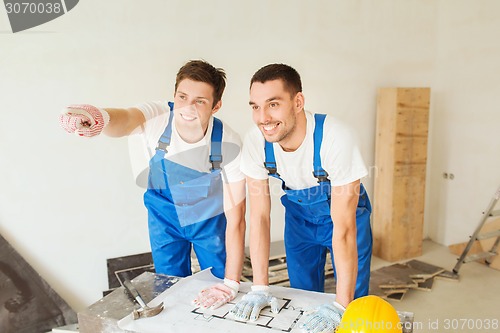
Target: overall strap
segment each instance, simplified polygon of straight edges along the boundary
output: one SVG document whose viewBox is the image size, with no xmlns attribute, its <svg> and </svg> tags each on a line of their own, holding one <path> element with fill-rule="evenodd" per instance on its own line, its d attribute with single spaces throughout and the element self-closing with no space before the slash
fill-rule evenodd
<svg viewBox="0 0 500 333">
<path fill-rule="evenodd" d="M 286 186 L 285 182 L 278 172 L 278 169 L 276 165 L 276 159 L 274 156 L 274 148 L 272 143 L 267 141 L 265 141 L 264 148 L 264 152 L 266 155 L 264 163 L 264 166 L 267 170 L 269 176 L 276 178 L 280 180 L 281 180 L 281 187 L 284 191 L 290 189 Z"/>
<path fill-rule="evenodd" d="M 221 149 L 222 144 L 223 126 L 222 121 L 214 117 L 213 122 L 213 126 L 211 138 L 211 149 L 210 153 L 209 160 L 212 165 L 211 171 L 213 171 L 221 169 L 221 164 L 223 159 Z"/>
<path fill-rule="evenodd" d="M 313 138 L 314 142 L 314 152 L 313 169 L 313 173 L 314 177 L 318 179 L 318 183 L 325 182 L 329 182 L 328 176 L 329 176 L 328 172 L 322 168 L 320 154 L 321 147 L 323 135 L 323 127 L 326 116 L 325 114 L 315 114 L 315 125 Z"/>
<path fill-rule="evenodd" d="M 221 168 L 222 158 L 222 144 L 223 126 L 222 122 L 218 119 L 214 117 L 213 127 L 211 139 L 211 153 L 209 157 L 209 160 L 212 165 L 211 171 L 217 170 Z M 160 138 L 157 145 L 156 150 L 161 151 L 163 155 L 167 153 L 171 140 L 172 130 L 172 126 L 174 113 L 173 109 L 174 107 L 174 103 L 168 101 L 168 105 L 170 109 L 169 119 L 168 124 Z"/>
<path fill-rule="evenodd" d="M 264 165 L 266 169 L 267 169 L 270 176 L 279 177 L 279 175 L 277 172 L 277 167 L 275 159 L 273 144 L 267 141 L 265 141 L 265 147 L 264 145 L 265 155 L 265 160 Z"/>
<path fill-rule="evenodd" d="M 172 102 L 168 102 L 169 110 L 170 108 L 169 119 L 168 124 L 160 138 L 157 145 L 156 150 L 162 150 L 164 154 L 168 152 L 168 146 L 170 145 L 172 130 L 172 126 L 174 111 L 173 112 L 174 103 Z"/>
<path fill-rule="evenodd" d="M 265 147 L 264 145 L 265 155 L 265 160 L 264 165 L 265 167 L 268 171 L 268 175 L 276 178 L 282 181 L 282 188 L 283 190 L 287 190 L 289 189 L 286 185 L 284 180 L 280 177 L 279 173 L 277 173 L 277 164 L 276 164 L 274 151 L 273 144 L 267 141 L 265 141 Z"/>
</svg>

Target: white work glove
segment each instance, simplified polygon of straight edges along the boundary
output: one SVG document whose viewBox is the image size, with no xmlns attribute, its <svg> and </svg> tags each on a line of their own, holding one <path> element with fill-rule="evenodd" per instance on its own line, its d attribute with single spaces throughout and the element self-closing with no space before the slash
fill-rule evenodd
<svg viewBox="0 0 500 333">
<path fill-rule="evenodd" d="M 332 304 L 325 304 L 321 305 L 314 310 L 306 315 L 305 320 L 301 327 L 305 332 L 309 333 L 330 332 L 334 332 L 336 327 L 340 325 L 341 319 L 346 309 L 340 304 L 335 302 Z"/>
<path fill-rule="evenodd" d="M 195 305 L 200 306 L 204 308 L 216 309 L 230 301 L 235 298 L 239 290 L 239 283 L 233 280 L 225 278 L 224 283 L 220 283 L 213 286 L 205 289 L 200 292 L 197 297 L 193 302 Z"/>
<path fill-rule="evenodd" d="M 243 299 L 237 303 L 230 312 L 236 317 L 234 318 L 245 321 L 253 321 L 257 320 L 262 309 L 266 307 L 270 306 L 273 313 L 279 313 L 279 305 L 277 299 L 270 294 L 269 290 L 269 286 L 257 285 L 259 286 L 252 286 L 250 290 L 253 290 L 241 298 Z"/>
<path fill-rule="evenodd" d="M 94 106 L 85 104 L 81 105 L 69 105 L 64 112 L 60 115 L 59 119 L 61 127 L 69 133 L 74 133 L 80 136 L 90 137 L 95 136 L 100 134 L 105 126 L 109 123 L 109 114 L 104 109 L 100 109 Z"/>
</svg>

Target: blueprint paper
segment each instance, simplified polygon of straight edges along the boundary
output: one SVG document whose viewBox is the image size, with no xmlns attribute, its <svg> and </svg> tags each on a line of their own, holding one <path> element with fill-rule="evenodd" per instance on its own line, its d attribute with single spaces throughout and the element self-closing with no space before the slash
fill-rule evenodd
<svg viewBox="0 0 500 333">
<path fill-rule="evenodd" d="M 192 302 L 201 290 L 223 281 L 211 275 L 211 271 L 207 269 L 191 276 L 182 279 L 150 302 L 149 306 L 154 306 L 164 302 L 164 309 L 158 316 L 134 320 L 130 314 L 118 322 L 118 326 L 125 330 L 144 333 L 182 333 L 186 332 L 193 333 L 214 333 L 225 332 L 229 333 L 286 332 L 296 333 L 303 332 L 300 328 L 304 317 L 304 312 L 313 309 L 317 306 L 326 303 L 332 303 L 336 295 L 306 291 L 290 288 L 275 286 L 270 286 L 271 294 L 277 298 L 280 305 L 280 310 L 278 314 L 273 314 L 268 307 L 263 310 L 258 320 L 254 322 L 245 322 L 237 321 L 229 312 L 232 308 L 246 293 L 250 291 L 251 283 L 241 283 L 239 293 L 235 300 L 215 310 L 204 309 L 194 306 Z"/>
</svg>

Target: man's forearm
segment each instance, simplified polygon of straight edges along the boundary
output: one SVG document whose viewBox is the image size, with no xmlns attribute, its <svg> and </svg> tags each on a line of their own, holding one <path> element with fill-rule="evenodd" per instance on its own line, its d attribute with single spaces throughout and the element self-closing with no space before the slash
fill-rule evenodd
<svg viewBox="0 0 500 333">
<path fill-rule="evenodd" d="M 110 119 L 108 125 L 103 129 L 103 133 L 111 137 L 121 137 L 126 136 L 131 134 L 145 122 L 145 118 L 143 114 L 139 109 L 135 108 L 124 109 L 112 108 L 105 108 L 109 115 Z"/>
<path fill-rule="evenodd" d="M 270 221 L 260 218 L 257 220 L 251 221 L 250 240 L 250 248 L 252 268 L 253 278 L 253 285 L 269 285 L 268 276 L 270 241 Z"/>
<path fill-rule="evenodd" d="M 359 185 L 359 180 L 346 185 L 332 188 L 332 198 L 331 215 L 334 225 L 332 244 L 334 253 L 334 263 L 336 268 L 337 298 L 337 302 L 345 307 L 353 300 L 356 286 L 358 264 L 357 247 L 356 214 L 356 209 L 358 201 Z"/>
<path fill-rule="evenodd" d="M 334 234 L 333 240 L 334 258 L 334 262 L 336 269 L 336 301 L 345 307 L 353 300 L 356 285 L 357 271 L 357 260 L 358 262 L 357 254 L 356 235 L 352 236 L 353 235 L 348 233 L 340 236 Z"/>
<path fill-rule="evenodd" d="M 226 214 L 227 218 L 226 237 L 226 264 L 225 277 L 235 281 L 240 281 L 244 258 L 245 228 L 246 230 L 245 219 L 244 201 L 234 208 L 232 212 Z"/>
<path fill-rule="evenodd" d="M 247 179 L 250 207 L 250 250 L 254 285 L 268 285 L 268 272 L 269 260 L 270 238 L 270 217 L 271 205 L 268 180 L 259 180 L 247 176 Z"/>
</svg>

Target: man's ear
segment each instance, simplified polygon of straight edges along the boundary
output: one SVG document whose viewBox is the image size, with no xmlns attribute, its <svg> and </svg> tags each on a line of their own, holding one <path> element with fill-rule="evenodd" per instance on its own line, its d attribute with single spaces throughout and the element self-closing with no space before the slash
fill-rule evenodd
<svg viewBox="0 0 500 333">
<path fill-rule="evenodd" d="M 212 115 L 216 113 L 222 106 L 222 100 L 219 100 L 213 108 L 212 111 Z"/>
<path fill-rule="evenodd" d="M 298 111 L 302 111 L 304 108 L 305 100 L 304 96 L 302 92 L 298 92 L 295 96 L 294 101 L 294 105 L 297 110 Z"/>
</svg>

